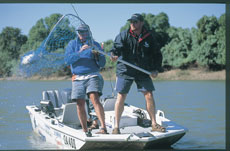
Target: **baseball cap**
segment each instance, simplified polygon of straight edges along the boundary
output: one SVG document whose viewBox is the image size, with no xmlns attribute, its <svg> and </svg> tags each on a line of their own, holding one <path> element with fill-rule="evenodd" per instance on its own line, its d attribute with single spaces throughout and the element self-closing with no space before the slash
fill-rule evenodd
<svg viewBox="0 0 230 151">
<path fill-rule="evenodd" d="M 127 20 L 129 21 L 143 21 L 144 19 L 142 15 L 137 13 L 135 14 L 133 14 L 130 19 Z"/>
<path fill-rule="evenodd" d="M 81 24 L 77 29 L 77 31 L 88 31 L 88 26 L 84 24 Z"/>
</svg>

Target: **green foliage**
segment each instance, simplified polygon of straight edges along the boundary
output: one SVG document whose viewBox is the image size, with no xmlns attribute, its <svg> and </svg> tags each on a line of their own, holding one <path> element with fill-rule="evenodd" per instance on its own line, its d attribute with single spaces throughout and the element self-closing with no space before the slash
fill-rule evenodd
<svg viewBox="0 0 230 151">
<path fill-rule="evenodd" d="M 217 18 L 213 16 L 210 17 L 204 16 L 197 22 L 198 29 L 194 30 L 193 43 L 192 45 L 193 53 L 197 55 L 197 57 L 196 61 L 198 65 L 206 67 L 212 70 L 216 70 L 223 69 L 225 65 L 225 54 L 226 56 L 225 49 L 225 15 L 222 15 L 219 19 L 218 21 Z"/>
<path fill-rule="evenodd" d="M 144 23 L 146 28 L 150 30 L 152 30 L 154 27 L 151 26 L 154 24 L 154 19 L 155 15 L 149 13 L 149 14 L 142 13 L 142 14 L 144 18 Z"/>
<path fill-rule="evenodd" d="M 189 66 L 193 61 L 193 59 L 190 55 L 191 49 L 191 33 L 189 29 L 175 28 L 173 27 L 169 29 L 169 34 L 171 41 L 167 44 L 161 49 L 163 57 L 163 66 L 180 68 L 184 68 Z"/>
<path fill-rule="evenodd" d="M 30 29 L 29 33 L 28 40 L 25 45 L 22 46 L 21 50 L 21 54 L 23 54 L 28 51 L 32 50 L 36 50 L 38 48 L 48 35 L 50 31 L 51 31 L 53 27 L 61 17 L 63 15 L 59 14 L 53 14 L 49 16 L 51 17 L 47 17 L 44 19 L 39 19 L 34 26 Z"/>
<path fill-rule="evenodd" d="M 170 26 L 169 21 L 167 14 L 166 14 L 162 12 L 161 13 L 155 16 L 154 17 L 152 23 L 151 22 L 150 27 L 155 29 L 156 32 L 166 32 Z"/>
<path fill-rule="evenodd" d="M 217 55 L 218 51 L 216 45 L 217 47 L 217 40 L 215 36 L 213 35 L 207 36 L 207 39 L 203 42 L 202 42 L 200 46 L 197 50 L 197 54 L 199 57 L 197 59 L 197 63 L 203 66 L 207 66 L 208 65 L 213 64 L 215 63 L 215 59 Z"/>
<path fill-rule="evenodd" d="M 212 70 L 217 70 L 225 68 L 225 54 L 226 56 L 225 49 L 225 15 L 222 15 L 218 21 L 216 17 L 212 16 L 211 17 L 203 16 L 197 23 L 198 28 L 192 28 L 191 30 L 179 28 L 171 27 L 168 29 L 169 41 L 161 50 L 163 55 L 163 66 L 173 68 L 187 68 L 191 66 L 200 66 L 205 67 Z"/>
<path fill-rule="evenodd" d="M 50 17 L 46 17 L 45 20 L 44 25 L 45 23 L 46 29 L 50 32 L 53 28 L 54 26 L 62 16 L 62 14 L 51 14 Z"/>
<path fill-rule="evenodd" d="M 10 76 L 11 72 L 12 65 L 10 60 L 11 60 L 9 53 L 4 51 L 0 51 L 0 63 L 1 61 L 0 68 L 0 77 Z"/>
<path fill-rule="evenodd" d="M 104 45 L 103 45 L 105 53 L 106 51 L 108 54 L 111 49 L 113 45 L 113 40 L 106 40 L 108 41 L 104 42 Z M 109 57 L 106 57 L 106 63 L 105 67 L 106 69 L 114 67 L 116 64 L 116 63 L 111 61 Z"/>
<path fill-rule="evenodd" d="M 10 76 L 17 73 L 16 69 L 18 66 L 18 61 L 15 59 L 13 59 L 11 58 L 9 53 L 7 52 L 0 51 L 0 63 L 1 61 L 0 68 L 0 77 L 5 77 Z"/>
<path fill-rule="evenodd" d="M 5 27 L 0 35 L 0 51 L 7 52 L 9 55 L 11 59 L 18 59 L 19 55 L 19 51 L 22 45 L 27 41 L 27 37 L 26 36 L 21 34 L 21 30 L 17 28 L 10 27 Z"/>
<path fill-rule="evenodd" d="M 226 33 L 225 26 L 226 28 L 225 23 L 225 14 L 224 14 L 222 15 L 221 15 L 218 21 L 219 25 L 219 28 L 216 33 L 217 41 L 217 50 L 219 51 L 217 57 L 216 63 L 222 66 L 225 65 L 226 59 L 226 36 L 225 31 Z"/>
<path fill-rule="evenodd" d="M 217 18 L 215 16 L 207 17 L 209 16 L 204 16 L 197 21 L 197 28 L 187 29 L 178 28 L 170 26 L 168 15 L 162 12 L 156 15 L 142 13 L 144 19 L 145 27 L 151 31 L 156 39 L 156 43 L 159 45 L 163 55 L 163 66 L 173 68 L 188 68 L 192 66 L 202 66 L 212 70 L 225 69 L 226 54 L 225 19 L 226 15 L 224 14 Z M 62 15 L 60 14 L 53 14 L 43 19 L 39 19 L 36 23 L 30 30 L 28 37 L 22 35 L 20 29 L 11 27 L 4 28 L 0 35 L 0 77 L 9 76 L 14 72 L 18 72 L 16 70 L 19 60 L 19 56 L 28 51 L 37 49 L 48 35 L 49 33 Z M 109 52 L 113 44 L 113 40 L 108 40 L 104 42 L 104 48 L 105 52 Z M 57 75 L 70 75 L 70 69 L 66 67 L 56 72 Z M 113 68 L 116 64 L 106 57 L 106 64 L 105 68 L 108 69 Z M 121 26 L 121 31 L 129 28 L 130 24 L 128 20 L 122 28 Z M 64 53 L 65 49 L 63 44 L 63 48 L 60 48 L 54 51 L 54 53 Z M 60 30 L 65 30 L 72 33 L 73 29 L 60 28 Z M 47 44 L 53 45 L 55 43 L 50 40 Z M 66 24 L 68 24 L 68 20 L 66 20 Z"/>
<path fill-rule="evenodd" d="M 27 38 L 26 36 L 21 34 L 21 30 L 17 28 L 10 27 L 5 27 L 0 35 L 0 63 L 1 61 L 0 68 L 0 77 L 9 76 L 10 76 L 12 72 L 11 71 L 12 67 L 15 66 L 16 61 L 19 57 L 19 51 L 22 45 L 26 42 Z"/>
<path fill-rule="evenodd" d="M 204 16 L 197 22 L 197 26 L 200 33 L 198 38 L 202 41 L 206 40 L 208 36 L 209 35 L 213 35 L 218 27 L 219 26 L 218 23 L 217 18 L 213 16 L 211 17 Z"/>
</svg>

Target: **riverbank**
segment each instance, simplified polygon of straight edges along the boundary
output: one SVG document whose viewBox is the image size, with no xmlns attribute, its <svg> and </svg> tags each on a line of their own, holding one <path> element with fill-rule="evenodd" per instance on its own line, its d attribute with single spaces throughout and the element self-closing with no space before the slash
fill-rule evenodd
<svg viewBox="0 0 230 151">
<path fill-rule="evenodd" d="M 225 70 L 217 71 L 207 71 L 203 69 L 189 69 L 189 70 L 173 69 L 175 70 L 165 71 L 163 73 L 159 73 L 157 78 L 153 80 L 224 80 L 226 79 L 226 75 Z M 0 78 L 0 80 L 71 80 L 71 77 L 69 76 L 58 76 L 60 77 L 54 76 L 34 76 L 29 78 L 17 77 L 12 77 Z M 110 70 L 108 71 L 102 71 L 101 73 L 105 81 L 106 80 L 115 80 L 116 76 L 115 74 L 115 70 Z"/>
<path fill-rule="evenodd" d="M 159 74 L 157 78 L 159 80 L 225 80 L 226 78 L 226 74 L 225 70 L 217 71 L 207 71 L 200 69 L 185 70 L 175 69 L 177 70 L 172 70 L 164 72 Z"/>
<path fill-rule="evenodd" d="M 163 72 L 158 74 L 157 78 L 153 80 L 224 80 L 226 79 L 226 75 L 225 70 L 217 71 L 207 71 L 203 69 L 191 69 L 187 70 L 175 69 L 174 70 L 166 71 Z M 109 80 L 111 78 L 113 81 L 115 78 L 115 74 L 110 73 L 107 71 L 103 72 L 101 72 L 105 80 Z"/>
</svg>

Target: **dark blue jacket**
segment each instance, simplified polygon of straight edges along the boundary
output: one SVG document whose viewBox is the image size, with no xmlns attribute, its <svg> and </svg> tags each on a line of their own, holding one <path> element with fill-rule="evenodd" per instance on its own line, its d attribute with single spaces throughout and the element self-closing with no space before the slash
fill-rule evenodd
<svg viewBox="0 0 230 151">
<path fill-rule="evenodd" d="M 115 39 L 114 44 L 111 50 L 115 55 L 119 56 L 119 58 L 128 62 L 144 69 L 148 71 L 160 70 L 161 69 L 162 59 L 162 55 L 158 45 L 157 44 L 155 39 L 154 41 L 154 36 L 148 31 L 144 28 L 143 29 L 141 35 L 137 38 L 130 29 L 122 31 Z M 118 62 L 117 64 L 117 68 L 116 75 L 128 79 L 144 79 L 150 76 L 146 74 L 133 68 L 126 65 L 120 62 Z"/>
</svg>

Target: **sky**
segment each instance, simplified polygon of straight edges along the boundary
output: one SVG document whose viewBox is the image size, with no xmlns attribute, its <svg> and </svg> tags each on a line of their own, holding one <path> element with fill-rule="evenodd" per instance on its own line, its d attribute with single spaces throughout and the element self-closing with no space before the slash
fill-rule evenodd
<svg viewBox="0 0 230 151">
<path fill-rule="evenodd" d="M 120 33 L 120 28 L 125 25 L 127 20 L 135 13 L 150 13 L 156 15 L 162 12 L 168 14 L 170 26 L 186 28 L 190 28 L 194 27 L 197 28 L 196 24 L 198 20 L 204 16 L 215 16 L 218 18 L 225 13 L 225 4 L 186 4 L 180 4 L 176 3 L 172 4 L 153 4 L 155 3 L 147 4 L 82 4 L 78 4 L 74 3 L 73 5 L 75 9 L 80 17 L 85 23 L 89 25 L 93 35 L 94 39 L 99 42 L 103 42 L 109 40 L 109 39 L 114 40 L 116 36 Z M 39 4 L 34 3 L 28 4 L 20 3 L 18 4 L 0 4 L 0 33 L 7 26 L 21 29 L 22 34 L 27 35 L 32 26 L 34 26 L 39 19 L 47 17 L 54 13 L 67 14 L 76 14 L 70 3 L 64 3 L 58 4 L 54 3 L 46 4 L 39 3 Z"/>
</svg>

